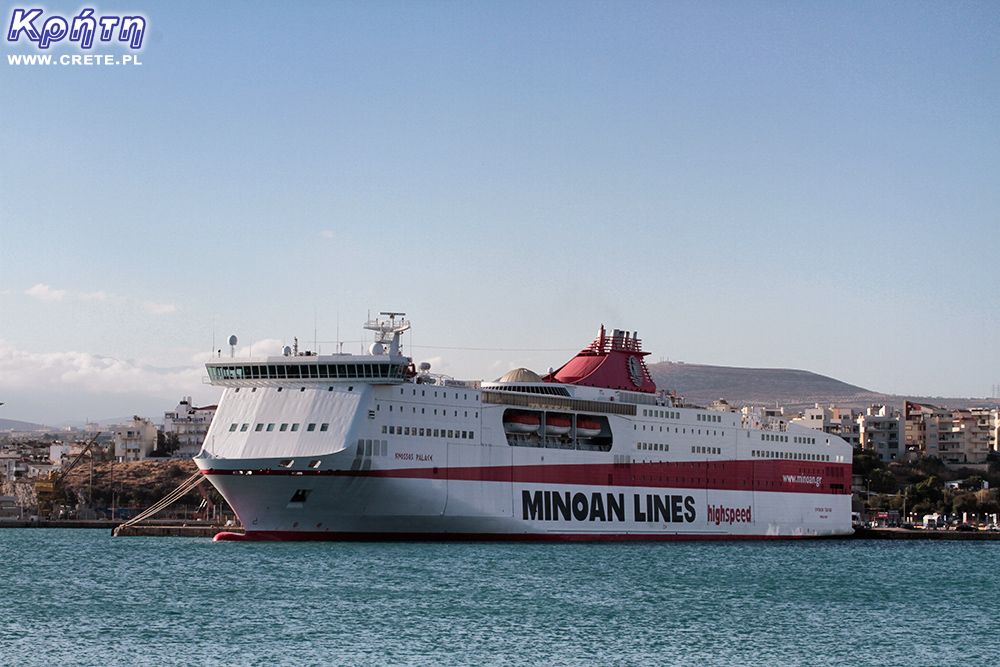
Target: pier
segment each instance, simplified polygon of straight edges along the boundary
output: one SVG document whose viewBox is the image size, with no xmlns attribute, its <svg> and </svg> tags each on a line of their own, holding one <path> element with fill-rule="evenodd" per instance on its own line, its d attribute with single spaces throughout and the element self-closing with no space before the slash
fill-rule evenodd
<svg viewBox="0 0 1000 667">
<path fill-rule="evenodd" d="M 853 539 L 902 540 L 954 540 L 977 541 L 1000 541 L 1000 531 L 984 531 L 980 530 L 968 531 L 959 531 L 952 529 L 927 529 L 917 528 L 913 529 L 895 528 L 874 528 L 870 529 L 857 529 L 854 534 Z"/>
<path fill-rule="evenodd" d="M 161 537 L 198 537 L 211 538 L 221 532 L 244 532 L 241 526 L 229 526 L 191 522 L 180 522 L 167 520 L 151 521 L 139 524 L 127 525 L 122 520 L 53 520 L 0 520 L 0 528 L 84 529 L 101 529 L 109 531 L 115 536 L 134 537 L 138 536 Z"/>
</svg>

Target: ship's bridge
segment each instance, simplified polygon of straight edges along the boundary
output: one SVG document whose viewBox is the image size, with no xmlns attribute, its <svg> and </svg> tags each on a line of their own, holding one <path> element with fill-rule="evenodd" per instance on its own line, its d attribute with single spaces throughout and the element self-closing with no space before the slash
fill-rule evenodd
<svg viewBox="0 0 1000 667">
<path fill-rule="evenodd" d="M 295 383 L 320 384 L 335 382 L 359 381 L 375 384 L 394 384 L 407 380 L 410 363 L 408 357 L 384 355 L 345 355 L 288 357 L 284 356 L 242 360 L 228 359 L 210 360 L 206 365 L 209 383 L 222 386 L 245 386 Z"/>
</svg>

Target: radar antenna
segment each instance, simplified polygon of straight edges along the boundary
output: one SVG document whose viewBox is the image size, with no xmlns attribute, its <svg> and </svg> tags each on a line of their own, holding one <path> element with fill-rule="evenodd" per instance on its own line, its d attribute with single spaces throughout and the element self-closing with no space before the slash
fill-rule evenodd
<svg viewBox="0 0 1000 667">
<path fill-rule="evenodd" d="M 384 346 L 388 343 L 389 354 L 394 356 L 400 354 L 400 335 L 410 328 L 410 323 L 404 319 L 405 313 L 397 312 L 380 312 L 380 317 L 370 320 L 364 325 L 364 329 L 376 332 L 376 339 L 371 349 L 373 354 L 384 354 Z"/>
</svg>

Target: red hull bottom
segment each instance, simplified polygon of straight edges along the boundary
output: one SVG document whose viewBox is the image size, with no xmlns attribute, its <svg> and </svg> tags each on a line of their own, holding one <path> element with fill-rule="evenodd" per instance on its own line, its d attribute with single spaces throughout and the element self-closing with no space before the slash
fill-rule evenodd
<svg viewBox="0 0 1000 667">
<path fill-rule="evenodd" d="M 455 533 L 385 533 L 351 532 L 345 533 L 286 531 L 248 531 L 244 533 L 223 532 L 216 535 L 213 541 L 337 541 L 360 542 L 573 542 L 702 541 L 816 539 L 846 539 L 852 535 L 831 535 L 821 536 L 799 535 L 712 535 L 682 534 L 657 535 L 639 534 L 587 534 L 534 533 L 506 534 Z"/>
</svg>

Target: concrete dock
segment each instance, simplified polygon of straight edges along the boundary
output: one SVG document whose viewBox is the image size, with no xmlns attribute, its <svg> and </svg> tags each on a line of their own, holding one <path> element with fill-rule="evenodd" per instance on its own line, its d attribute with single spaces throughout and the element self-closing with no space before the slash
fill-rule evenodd
<svg viewBox="0 0 1000 667">
<path fill-rule="evenodd" d="M 194 537 L 213 538 L 218 532 L 244 532 L 241 526 L 224 526 L 194 522 L 184 522 L 156 520 L 131 526 L 122 527 L 117 536 Z M 100 529 L 107 530 L 113 534 L 125 521 L 119 520 L 4 520 L 0 521 L 0 528 L 51 528 L 74 529 Z"/>
<path fill-rule="evenodd" d="M 905 540 L 951 540 L 974 541 L 1000 541 L 1000 531 L 957 531 L 953 529 L 927 529 L 917 528 L 913 529 L 895 528 L 874 528 L 856 530 L 853 539 Z"/>
</svg>

